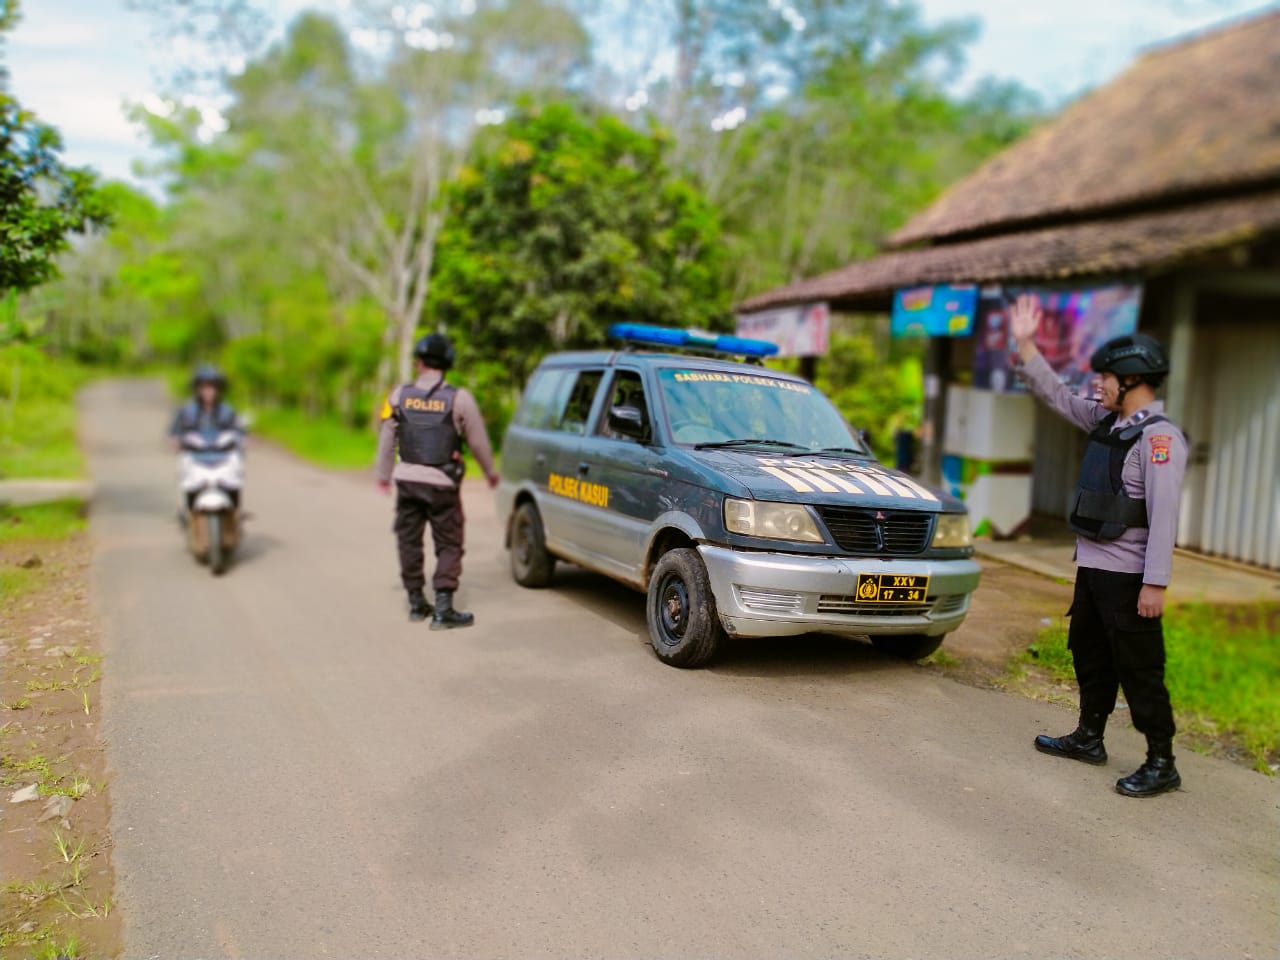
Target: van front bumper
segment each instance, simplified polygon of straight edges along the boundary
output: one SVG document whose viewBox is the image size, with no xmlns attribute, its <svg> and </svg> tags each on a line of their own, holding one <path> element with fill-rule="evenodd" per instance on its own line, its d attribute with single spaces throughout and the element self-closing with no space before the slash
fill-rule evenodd
<svg viewBox="0 0 1280 960">
<path fill-rule="evenodd" d="M 698 548 L 706 567 L 724 628 L 730 636 L 759 637 L 827 633 L 856 636 L 898 634 L 942 635 L 959 627 L 967 614 L 970 596 L 979 584 L 981 566 L 972 559 L 930 560 L 847 558 L 744 551 L 704 544 Z M 858 575 L 864 573 L 924 576 L 930 577 L 925 602 L 911 604 L 861 603 L 855 597 Z"/>
</svg>

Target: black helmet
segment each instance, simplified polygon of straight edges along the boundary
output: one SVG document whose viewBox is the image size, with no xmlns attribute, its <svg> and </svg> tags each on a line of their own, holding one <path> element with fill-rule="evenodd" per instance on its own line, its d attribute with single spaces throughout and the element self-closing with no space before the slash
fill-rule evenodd
<svg viewBox="0 0 1280 960">
<path fill-rule="evenodd" d="M 195 370 L 191 381 L 193 390 L 206 383 L 213 384 L 221 390 L 225 390 L 227 383 L 226 377 L 219 368 L 211 364 L 202 364 Z"/>
<path fill-rule="evenodd" d="M 455 349 L 448 337 L 439 333 L 432 333 L 419 339 L 415 346 L 414 355 L 425 365 L 431 368 L 443 371 L 447 371 L 453 366 L 455 358 Z"/>
<path fill-rule="evenodd" d="M 1118 376 L 1162 377 L 1168 373 L 1169 365 L 1163 346 L 1155 338 L 1143 333 L 1136 333 L 1130 336 L 1120 336 L 1109 341 L 1093 353 L 1090 361 L 1092 370 L 1099 373 L 1110 372 Z"/>
</svg>

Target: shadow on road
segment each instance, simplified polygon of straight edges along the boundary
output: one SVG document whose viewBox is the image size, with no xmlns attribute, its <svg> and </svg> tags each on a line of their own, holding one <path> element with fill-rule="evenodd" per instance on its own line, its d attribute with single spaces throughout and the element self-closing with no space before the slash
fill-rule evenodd
<svg viewBox="0 0 1280 960">
<path fill-rule="evenodd" d="M 864 640 L 819 634 L 763 638 L 728 638 L 707 671 L 717 675 L 785 678 L 869 674 L 912 669 L 911 664 L 880 653 Z M 649 647 L 644 595 L 609 578 L 562 563 L 557 570 L 552 590 L 591 613 L 608 620 L 635 637 L 637 645 Z"/>
</svg>

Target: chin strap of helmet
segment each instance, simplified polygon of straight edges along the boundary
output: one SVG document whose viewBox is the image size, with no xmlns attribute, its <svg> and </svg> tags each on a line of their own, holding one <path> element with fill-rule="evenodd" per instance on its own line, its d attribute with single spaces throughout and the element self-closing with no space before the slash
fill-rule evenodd
<svg viewBox="0 0 1280 960">
<path fill-rule="evenodd" d="M 1128 392 L 1134 388 L 1146 382 L 1141 376 L 1131 376 L 1123 378 L 1117 377 L 1118 388 L 1117 399 L 1117 404 L 1123 409 L 1124 400 Z M 1125 380 L 1132 378 L 1133 382 L 1127 384 Z"/>
</svg>

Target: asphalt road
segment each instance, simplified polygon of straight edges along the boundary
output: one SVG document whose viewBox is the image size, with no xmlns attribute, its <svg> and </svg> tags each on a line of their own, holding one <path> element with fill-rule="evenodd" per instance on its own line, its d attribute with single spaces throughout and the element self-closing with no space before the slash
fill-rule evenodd
<svg viewBox="0 0 1280 960">
<path fill-rule="evenodd" d="M 1271 957 L 1280 949 L 1277 782 L 1225 762 L 1183 753 L 1184 791 L 1146 802 L 1117 797 L 1110 784 L 1139 763 L 1143 746 L 1129 728 L 1111 734 L 1112 765 L 1099 769 L 1036 755 L 1032 735 L 1071 728 L 1066 708 L 963 686 L 850 642 L 816 639 L 742 645 L 710 670 L 683 672 L 660 665 L 646 648 L 641 598 L 590 574 L 563 570 L 554 590 L 525 592 L 510 583 L 490 498 L 478 485 L 468 489 L 469 550 L 461 600 L 478 614 L 474 630 L 435 634 L 406 620 L 394 562 L 390 503 L 365 479 L 323 473 L 265 448 L 251 452 L 248 501 L 255 516 L 241 560 L 219 581 L 185 555 L 173 515 L 173 460 L 158 440 L 168 415 L 155 385 L 105 384 L 84 397 L 85 438 L 100 496 L 93 513 L 96 597 L 107 629 L 106 712 L 118 889 L 128 957 L 1119 957 Z"/>
</svg>

